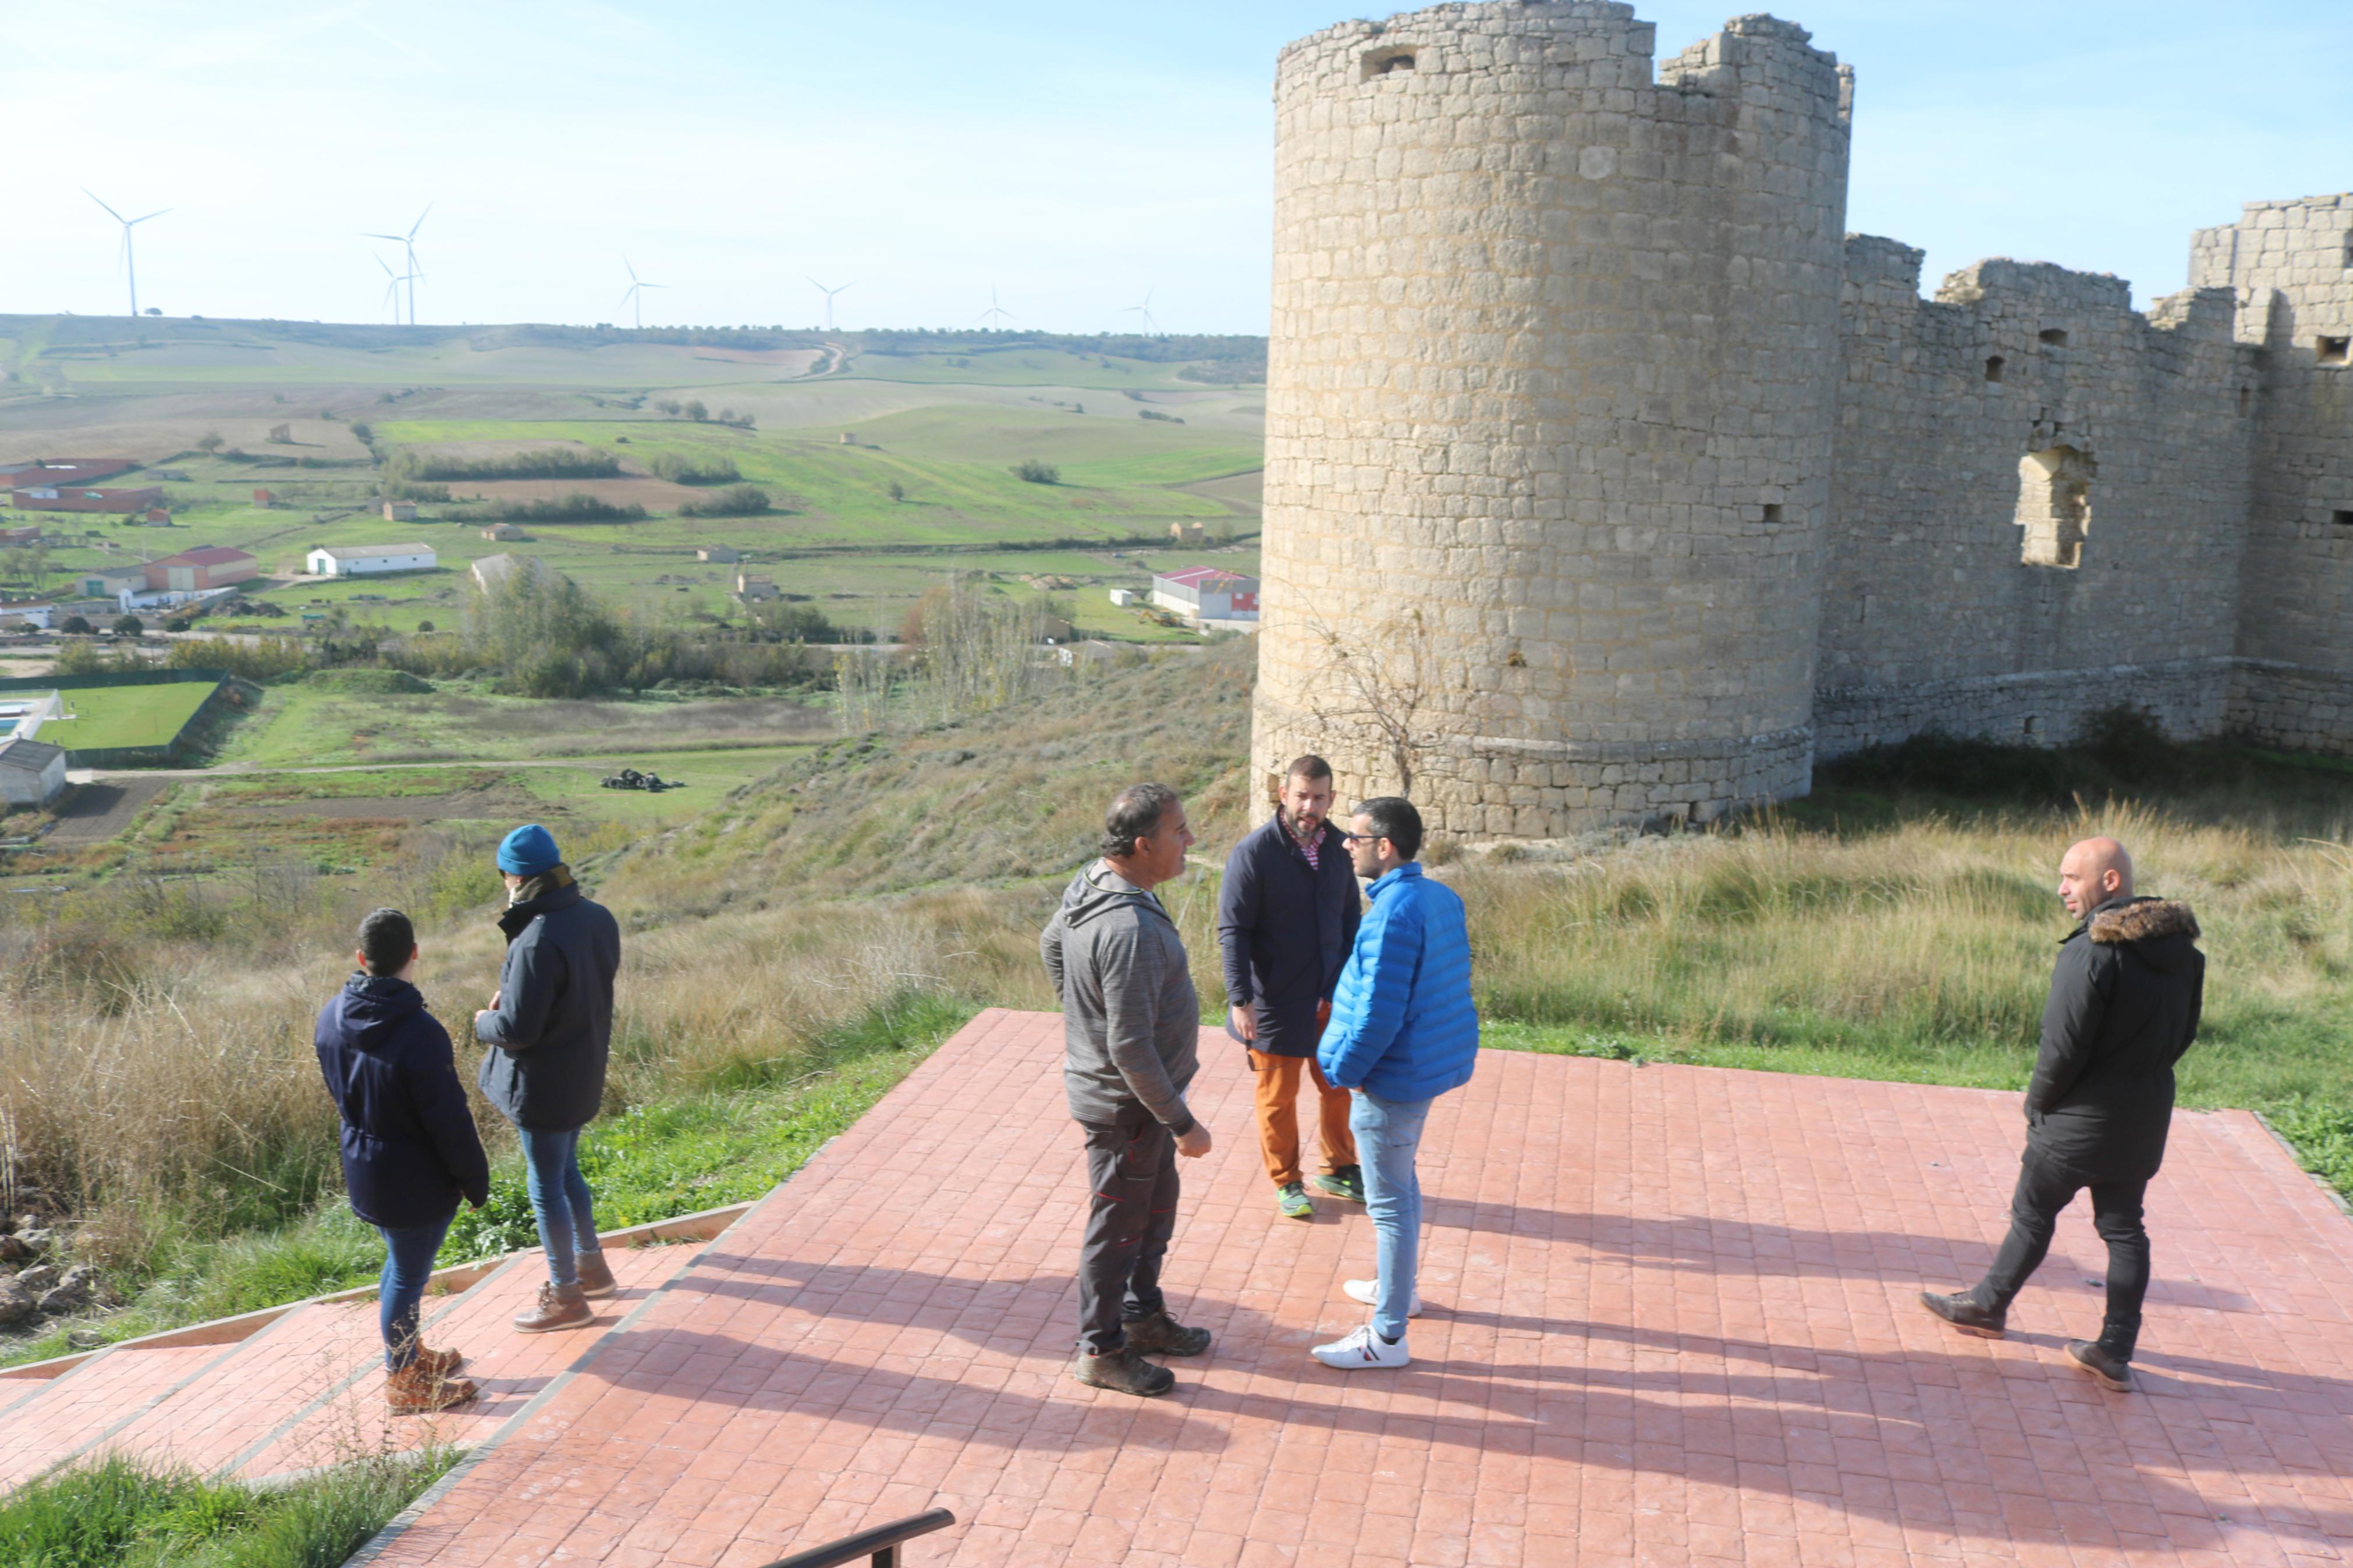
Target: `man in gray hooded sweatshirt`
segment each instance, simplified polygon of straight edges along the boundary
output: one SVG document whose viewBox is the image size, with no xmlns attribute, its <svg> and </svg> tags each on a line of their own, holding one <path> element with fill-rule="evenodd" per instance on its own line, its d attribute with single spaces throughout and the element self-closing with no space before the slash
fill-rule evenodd
<svg viewBox="0 0 2353 1568">
<path fill-rule="evenodd" d="M 1042 957 L 1063 1005 L 1066 1036 L 1065 1086 L 1071 1114 L 1084 1131 L 1092 1202 L 1080 1265 L 1082 1333 L 1072 1374 L 1083 1384 L 1143 1395 L 1165 1394 L 1176 1381 L 1169 1370 L 1144 1359 L 1146 1354 L 1196 1356 L 1210 1348 L 1210 1332 L 1177 1324 L 1167 1312 L 1158 1279 L 1180 1193 L 1175 1157 L 1207 1154 L 1211 1136 L 1189 1113 L 1182 1098 L 1198 1068 L 1199 1006 L 1182 940 L 1152 889 L 1181 874 L 1193 839 L 1179 796 L 1164 785 L 1142 783 L 1122 791 L 1107 810 L 1101 857 L 1075 876 L 1040 941 Z"/>
</svg>

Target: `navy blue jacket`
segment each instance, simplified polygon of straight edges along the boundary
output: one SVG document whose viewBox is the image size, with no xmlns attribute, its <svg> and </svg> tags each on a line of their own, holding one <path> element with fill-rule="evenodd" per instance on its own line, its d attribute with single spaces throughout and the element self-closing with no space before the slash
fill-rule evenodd
<svg viewBox="0 0 2353 1568">
<path fill-rule="evenodd" d="M 354 973 L 320 1014 L 313 1040 L 326 1086 L 343 1118 L 341 1150 L 346 1186 L 355 1214 L 369 1224 L 398 1229 L 438 1223 L 454 1214 L 461 1197 L 479 1205 L 488 1199 L 489 1167 L 455 1064 L 451 1040 L 414 986 L 403 980 Z"/>
<path fill-rule="evenodd" d="M 1316 1016 L 1319 1003 L 1330 1000 L 1361 920 L 1361 902 L 1344 837 L 1328 820 L 1321 828 L 1317 865 L 1313 867 L 1278 816 L 1244 837 L 1229 855 L 1220 892 L 1218 924 L 1229 1005 L 1253 1006 L 1261 1053 L 1291 1057 L 1313 1057 L 1320 1032 Z"/>
<path fill-rule="evenodd" d="M 1345 1089 L 1363 1088 L 1383 1100 L 1419 1102 L 1461 1086 L 1472 1076 L 1480 1030 L 1471 984 L 1471 956 L 1464 907 L 1455 891 L 1425 877 L 1419 863 L 1408 862 L 1374 881 L 1368 889 L 1370 906 L 1337 987 L 1333 1012 L 1319 1049 L 1319 1064 L 1329 1082 Z"/>
<path fill-rule="evenodd" d="M 586 898 L 569 883 L 507 909 L 498 921 L 510 943 L 501 972 L 500 1007 L 478 1020 L 477 1036 L 497 1048 L 486 1053 L 478 1081 L 484 1093 L 512 1122 L 533 1131 L 560 1131 L 585 1126 L 597 1115 L 603 1100 L 620 942 L 617 921 L 604 907 Z"/>
</svg>

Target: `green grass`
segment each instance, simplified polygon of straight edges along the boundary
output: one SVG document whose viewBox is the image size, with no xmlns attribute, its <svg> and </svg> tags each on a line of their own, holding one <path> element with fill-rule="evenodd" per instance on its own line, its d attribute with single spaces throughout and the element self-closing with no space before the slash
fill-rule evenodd
<svg viewBox="0 0 2353 1568">
<path fill-rule="evenodd" d="M 114 1455 L 36 1481 L 0 1502 L 0 1568 L 334 1568 L 454 1464 L 455 1451 L 435 1447 L 417 1456 L 368 1458 L 349 1462 L 281 1488 L 264 1489 Z"/>
<path fill-rule="evenodd" d="M 71 750 L 130 747 L 163 747 L 170 742 L 210 697 L 216 688 L 199 680 L 166 684 L 73 689 L 65 695 L 71 719 L 42 725 L 39 740 Z"/>
</svg>

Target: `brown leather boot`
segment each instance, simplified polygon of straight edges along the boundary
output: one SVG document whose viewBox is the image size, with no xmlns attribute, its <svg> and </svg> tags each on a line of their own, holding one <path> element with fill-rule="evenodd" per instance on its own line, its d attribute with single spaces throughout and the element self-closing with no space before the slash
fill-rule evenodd
<svg viewBox="0 0 2353 1568">
<path fill-rule="evenodd" d="M 592 1299 L 612 1296 L 617 1288 L 615 1277 L 601 1251 L 588 1251 L 578 1254 L 576 1260 L 577 1282 L 585 1297 Z"/>
<path fill-rule="evenodd" d="M 393 1415 L 429 1414 L 450 1409 L 474 1400 L 478 1389 L 471 1380 L 440 1377 L 430 1373 L 421 1359 L 387 1376 L 385 1387 L 386 1404 Z"/>
<path fill-rule="evenodd" d="M 594 1321 L 594 1314 L 578 1284 L 559 1286 L 551 1281 L 541 1285 L 534 1307 L 512 1319 L 513 1328 L 522 1332 L 546 1331 L 586 1324 Z"/>
<path fill-rule="evenodd" d="M 434 1351 L 419 1344 L 415 1364 L 425 1369 L 429 1376 L 445 1380 L 453 1376 L 464 1364 L 465 1359 L 462 1353 L 453 1349 Z"/>
</svg>

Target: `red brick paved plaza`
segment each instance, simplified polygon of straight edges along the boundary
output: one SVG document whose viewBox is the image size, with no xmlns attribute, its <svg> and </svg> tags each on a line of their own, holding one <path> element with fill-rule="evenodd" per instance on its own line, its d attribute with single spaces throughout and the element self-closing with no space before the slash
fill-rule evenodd
<svg viewBox="0 0 2353 1568">
<path fill-rule="evenodd" d="M 1309 1225 L 1275 1217 L 1253 1143 L 1240 1050 L 1212 1031 L 1192 1100 L 1220 1142 L 1188 1175 L 1168 1277 L 1178 1314 L 1220 1336 L 1166 1400 L 1145 1403 L 1069 1382 L 1083 1180 L 1059 1082 L 1060 1018 L 989 1011 L 687 1268 L 438 1490 L 376 1561 L 389 1564 L 754 1564 L 879 1521 L 944 1505 L 961 1522 L 907 1548 L 911 1568 L 942 1564 L 2043 1564 L 2339 1563 L 2353 1540 L 2353 1225 L 2247 1114 L 2181 1115 L 2149 1205 L 2158 1263 L 2137 1395 L 2107 1394 L 2061 1359 L 2059 1342 L 2096 1330 L 2102 1248 L 2075 1211 L 2000 1343 L 1957 1337 L 1914 1304 L 1916 1290 L 1974 1279 L 1999 1237 L 2023 1123 L 2013 1094 L 1486 1052 L 1472 1086 L 1439 1102 L 1423 1152 L 1430 1226 L 1413 1366 L 1398 1373 L 1327 1372 L 1304 1352 L 1362 1318 L 1338 1282 L 1370 1271 L 1371 1237 L 1362 1210 L 1333 1205 Z"/>
</svg>

